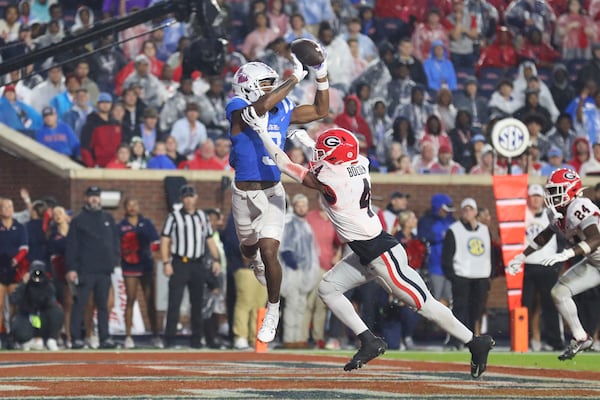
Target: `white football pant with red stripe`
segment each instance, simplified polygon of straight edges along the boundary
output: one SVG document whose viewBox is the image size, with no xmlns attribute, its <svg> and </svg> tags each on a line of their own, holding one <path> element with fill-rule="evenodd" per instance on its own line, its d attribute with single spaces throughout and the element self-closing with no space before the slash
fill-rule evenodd
<svg viewBox="0 0 600 400">
<path fill-rule="evenodd" d="M 402 245 L 398 244 L 372 261 L 366 266 L 361 264 L 358 255 L 352 252 L 345 257 L 324 275 L 319 287 L 319 294 L 321 298 L 338 318 L 357 335 L 369 329 L 357 313 L 349 299 L 343 295 L 346 291 L 364 284 L 374 279 L 388 292 L 429 320 L 434 322 L 451 335 L 466 344 L 473 338 L 473 333 L 452 314 L 451 310 L 433 298 L 420 275 L 408 265 L 406 253 Z"/>
</svg>

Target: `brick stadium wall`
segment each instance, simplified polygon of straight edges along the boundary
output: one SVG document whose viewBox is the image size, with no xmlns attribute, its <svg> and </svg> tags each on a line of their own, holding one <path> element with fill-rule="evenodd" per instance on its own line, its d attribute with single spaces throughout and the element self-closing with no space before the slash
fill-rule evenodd
<svg viewBox="0 0 600 400">
<path fill-rule="evenodd" d="M 53 195 L 60 204 L 70 204 L 70 183 L 68 179 L 59 177 L 36 165 L 28 161 L 0 149 L 0 196 L 10 198 L 14 201 L 15 210 L 22 210 L 25 206 L 20 197 L 19 192 L 19 188 L 25 188 L 29 190 L 33 200 L 46 195 Z"/>
</svg>

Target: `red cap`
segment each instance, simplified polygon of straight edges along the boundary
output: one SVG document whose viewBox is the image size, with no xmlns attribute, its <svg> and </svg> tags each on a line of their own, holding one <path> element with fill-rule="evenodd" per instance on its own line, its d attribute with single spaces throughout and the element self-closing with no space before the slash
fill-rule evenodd
<svg viewBox="0 0 600 400">
<path fill-rule="evenodd" d="M 15 85 L 9 84 L 4 87 L 4 92 L 11 91 L 15 92 L 16 90 L 16 89 Z"/>
<path fill-rule="evenodd" d="M 439 148 L 438 153 L 452 153 L 452 150 L 450 146 L 446 144 L 442 144 Z"/>
</svg>

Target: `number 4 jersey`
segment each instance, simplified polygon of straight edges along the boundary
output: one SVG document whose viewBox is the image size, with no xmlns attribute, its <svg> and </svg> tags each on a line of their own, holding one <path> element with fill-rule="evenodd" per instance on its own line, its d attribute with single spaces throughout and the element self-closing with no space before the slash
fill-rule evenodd
<svg viewBox="0 0 600 400">
<path fill-rule="evenodd" d="M 547 210 L 549 219 L 554 231 L 561 233 L 573 244 L 586 239 L 584 231 L 587 227 L 593 224 L 600 224 L 600 211 L 596 205 L 588 198 L 578 197 L 568 204 L 565 215 L 561 218 L 556 217 L 551 210 Z M 587 257 L 592 258 L 600 263 L 600 255 L 597 249 L 595 252 Z"/>
<path fill-rule="evenodd" d="M 359 155 L 356 162 L 334 165 L 326 161 L 319 161 L 313 166 L 312 170 L 317 179 L 329 188 L 327 193 L 322 196 L 321 201 L 341 240 L 347 242 L 370 240 L 379 235 L 383 229 L 378 217 L 371 209 L 371 182 L 369 172 L 369 160 Z"/>
</svg>

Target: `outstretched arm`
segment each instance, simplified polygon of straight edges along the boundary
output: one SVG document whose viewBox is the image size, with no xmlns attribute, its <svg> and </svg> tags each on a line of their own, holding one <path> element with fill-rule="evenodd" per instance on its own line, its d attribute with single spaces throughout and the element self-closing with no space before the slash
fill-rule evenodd
<svg viewBox="0 0 600 400">
<path fill-rule="evenodd" d="M 314 121 L 326 117 L 329 111 L 329 85 L 327 76 L 328 72 L 327 59 L 325 59 L 321 65 L 309 67 L 316 74 L 316 84 L 317 88 L 313 105 L 302 105 L 295 108 L 292 113 L 291 120 L 291 124 L 302 124 Z"/>
<path fill-rule="evenodd" d="M 524 261 L 527 256 L 533 253 L 544 246 L 552 237 L 554 234 L 554 232 L 549 225 L 542 231 L 532 240 L 523 252 L 517 255 L 507 264 L 506 268 L 507 272 L 511 275 L 515 275 L 522 270 Z"/>
</svg>

